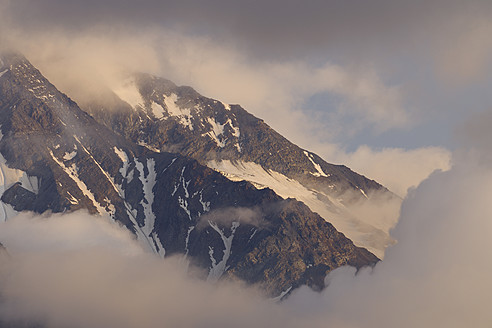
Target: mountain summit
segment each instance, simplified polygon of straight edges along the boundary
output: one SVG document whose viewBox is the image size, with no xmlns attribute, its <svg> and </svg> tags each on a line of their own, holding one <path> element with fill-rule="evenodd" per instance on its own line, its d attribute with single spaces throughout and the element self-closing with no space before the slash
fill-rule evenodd
<svg viewBox="0 0 492 328">
<path fill-rule="evenodd" d="M 134 74 L 113 87 L 105 103 L 87 98 L 82 105 L 97 121 L 129 140 L 157 151 L 174 152 L 194 158 L 200 163 L 217 171 L 234 181 L 247 180 L 259 188 L 269 187 L 284 198 L 294 198 L 305 203 L 309 208 L 331 223 L 359 246 L 364 247 L 382 258 L 386 247 L 392 243 L 388 230 L 396 223 L 401 199 L 376 182 L 354 172 L 345 166 L 329 164 L 316 154 L 297 146 L 272 129 L 263 121 L 250 114 L 239 105 L 230 105 L 201 95 L 190 87 L 178 87 L 173 82 L 147 74 Z"/>
<path fill-rule="evenodd" d="M 167 138 L 173 135 L 165 129 L 157 131 L 174 102 L 174 110 L 185 108 L 183 96 L 205 100 L 189 88 L 179 88 L 179 95 L 156 99 L 159 105 L 143 104 L 139 111 L 120 101 L 129 110 L 118 112 L 99 112 L 98 118 L 106 117 L 114 131 L 99 123 L 47 80 L 28 60 L 17 54 L 0 55 L 0 155 L 2 220 L 8 220 L 21 211 L 62 212 L 84 209 L 95 215 L 107 216 L 119 222 L 133 232 L 143 247 L 163 257 L 179 256 L 202 269 L 204 278 L 213 281 L 220 279 L 237 279 L 262 287 L 269 296 L 278 296 L 303 284 L 323 289 L 325 274 L 338 267 L 349 264 L 358 268 L 375 263 L 378 259 L 366 249 L 358 247 L 329 223 L 298 200 L 282 198 L 269 188 L 258 189 L 248 181 L 232 181 L 222 174 L 185 155 L 191 155 L 176 147 L 170 152 L 164 151 Z M 179 130 L 172 141 L 173 145 L 206 142 L 207 146 L 196 144 L 194 149 L 206 149 L 198 157 L 219 163 L 220 157 L 210 158 L 216 149 L 232 150 L 238 154 L 244 154 L 254 147 L 255 140 L 247 141 L 251 129 L 236 130 L 244 118 L 254 118 L 236 106 L 229 108 L 223 104 L 213 103 L 235 115 L 237 120 L 219 113 L 211 121 L 212 109 L 207 114 L 209 136 L 195 124 L 198 119 L 186 113 L 173 116 L 174 128 Z M 143 81 L 154 81 L 163 87 L 175 88 L 170 82 L 143 76 Z M 160 151 L 153 151 L 149 144 L 161 139 Z M 198 138 L 185 137 L 185 131 Z M 149 114 L 148 109 L 153 107 L 156 112 Z M 132 126 L 125 120 L 135 120 Z"/>
</svg>

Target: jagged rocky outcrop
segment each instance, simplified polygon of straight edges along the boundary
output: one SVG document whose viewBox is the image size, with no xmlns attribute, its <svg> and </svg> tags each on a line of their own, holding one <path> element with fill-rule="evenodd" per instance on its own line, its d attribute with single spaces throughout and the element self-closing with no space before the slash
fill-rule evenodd
<svg viewBox="0 0 492 328">
<path fill-rule="evenodd" d="M 260 188 L 269 187 L 285 198 L 292 197 L 304 202 L 313 210 L 332 223 L 360 246 L 366 247 L 380 256 L 392 241 L 388 232 L 397 219 L 400 199 L 378 183 L 354 172 L 345 166 L 329 164 L 317 155 L 295 145 L 271 128 L 263 121 L 250 114 L 239 105 L 230 105 L 201 95 L 190 87 L 177 86 L 171 81 L 146 74 L 136 74 L 108 91 L 107 96 L 99 99 L 85 99 L 82 106 L 101 123 L 128 139 L 155 150 L 176 152 L 191 157 L 223 174 L 233 180 L 248 180 Z M 387 206 L 393 204 L 389 218 L 373 218 L 358 209 L 362 206 L 371 207 Z"/>
<path fill-rule="evenodd" d="M 67 96 L 62 93 L 22 56 L 14 54 L 0 56 L 0 125 L 2 136 L 0 143 L 0 171 L 3 177 L 1 204 L 1 219 L 6 220 L 21 211 L 46 212 L 65 212 L 84 208 L 96 215 L 106 215 L 120 222 L 135 234 L 143 246 L 161 256 L 179 255 L 202 268 L 208 280 L 237 279 L 262 287 L 271 297 L 304 283 L 322 289 L 324 274 L 346 263 L 358 267 L 374 264 L 378 259 L 366 249 L 357 247 L 334 227 L 297 200 L 282 198 L 270 189 L 259 190 L 247 181 L 232 181 L 194 159 L 172 152 L 156 152 L 127 140 L 96 121 Z"/>
</svg>

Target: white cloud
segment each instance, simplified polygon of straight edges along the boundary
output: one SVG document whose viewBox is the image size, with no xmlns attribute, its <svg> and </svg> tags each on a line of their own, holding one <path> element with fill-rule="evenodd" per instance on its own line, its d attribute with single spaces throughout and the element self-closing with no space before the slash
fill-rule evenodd
<svg viewBox="0 0 492 328">
<path fill-rule="evenodd" d="M 92 217 L 82 211 L 69 214 L 39 217 L 28 214 L 21 214 L 8 222 L 0 224 L 0 237 L 11 256 L 0 255 L 0 292 L 1 296 L 0 321 L 32 322 L 39 321 L 50 328 L 65 327 L 97 328 L 102 327 L 142 327 L 249 327 L 253 325 L 264 325 L 281 326 L 285 321 L 281 314 L 282 310 L 270 301 L 260 298 L 256 292 L 230 283 L 215 285 L 198 280 L 186 274 L 184 265 L 177 258 L 164 260 L 143 252 L 129 232 L 106 218 Z"/>
<path fill-rule="evenodd" d="M 79 327 L 208 327 L 340 327 L 487 327 L 491 319 L 487 298 L 492 290 L 492 263 L 490 256 L 492 223 L 490 219 L 492 190 L 492 169 L 481 162 L 477 164 L 470 155 L 447 172 L 435 173 L 409 194 L 403 205 L 400 221 L 393 233 L 399 242 L 388 251 L 384 261 L 355 275 L 355 269 L 343 268 L 335 271 L 328 277 L 329 287 L 320 294 L 301 287 L 285 303 L 277 304 L 264 300 L 253 291 L 230 283 L 208 284 L 185 275 L 182 267 L 176 259 L 163 260 L 143 253 L 129 233 L 115 223 L 77 213 L 40 218 L 29 215 L 21 215 L 0 226 L 0 240 L 4 241 L 12 256 L 1 258 L 0 275 L 0 293 L 2 297 L 0 316 L 3 320 L 32 318 L 40 320 L 55 328 L 64 326 Z"/>
<path fill-rule="evenodd" d="M 488 296 L 492 290 L 492 284 L 489 277 L 492 273 L 492 261 L 490 257 L 492 223 L 490 219 L 492 190 L 492 169 L 477 163 L 470 155 L 465 161 L 459 163 L 448 172 L 434 174 L 409 195 L 403 204 L 400 220 L 393 233 L 399 243 L 388 250 L 384 261 L 378 264 L 373 271 L 365 270 L 354 276 L 355 270 L 346 268 L 334 271 L 329 278 L 330 286 L 319 296 L 307 290 L 300 290 L 289 299 L 286 305 L 307 322 L 303 326 L 368 327 L 487 327 L 492 319 L 488 305 Z"/>
<path fill-rule="evenodd" d="M 21 50 L 52 82 L 77 100 L 84 100 L 88 94 L 96 95 L 101 91 L 101 86 L 121 77 L 120 73 L 125 70 L 150 72 L 170 79 L 179 84 L 191 85 L 204 95 L 230 103 L 238 103 L 254 114 L 264 119 L 283 134 L 295 142 L 314 137 L 328 126 L 335 135 L 342 131 L 347 137 L 368 126 L 376 133 L 406 126 L 412 122 L 403 105 L 403 94 L 398 87 L 385 85 L 374 69 L 352 69 L 327 62 L 320 66 L 314 66 L 306 61 L 293 60 L 275 61 L 253 59 L 229 44 L 223 44 L 206 37 L 195 37 L 162 29 L 142 32 L 128 31 L 109 31 L 102 27 L 95 27 L 81 34 L 67 33 L 61 30 L 51 30 L 49 34 L 33 30 L 27 34 L 20 29 L 11 29 L 9 35 L 3 35 L 9 42 Z M 320 115 L 314 116 L 304 111 L 306 100 L 317 93 L 327 93 L 342 99 L 340 104 L 327 106 Z"/>
<path fill-rule="evenodd" d="M 357 172 L 377 181 L 401 197 L 405 197 L 409 188 L 416 187 L 431 174 L 434 170 L 441 170 L 445 171 L 451 169 L 451 154 L 448 150 L 438 147 L 429 147 L 407 150 L 400 148 L 388 148 L 380 150 L 374 150 L 367 146 L 360 146 L 355 152 L 349 153 L 338 150 L 326 156 L 339 163 L 343 163 Z"/>
</svg>

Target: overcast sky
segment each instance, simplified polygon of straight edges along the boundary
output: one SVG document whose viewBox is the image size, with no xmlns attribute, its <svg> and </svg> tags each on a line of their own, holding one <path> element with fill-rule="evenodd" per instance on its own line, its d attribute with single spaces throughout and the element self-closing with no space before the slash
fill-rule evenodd
<svg viewBox="0 0 492 328">
<path fill-rule="evenodd" d="M 164 325 L 192 327 L 489 327 L 492 320 L 490 305 L 492 262 L 491 255 L 492 127 L 492 1 L 437 0 L 279 1 L 184 0 L 174 2 L 154 0 L 0 0 L 0 48 L 15 48 L 23 52 L 55 85 L 79 102 L 103 86 L 111 86 L 125 69 L 149 72 L 192 86 L 206 96 L 242 105 L 300 146 L 317 152 L 330 162 L 343 163 L 405 196 L 398 225 L 391 233 L 399 241 L 372 270 L 338 269 L 329 276 L 329 287 L 321 294 L 302 287 L 280 306 L 261 299 L 253 292 L 234 285 L 209 285 L 187 277 L 176 263 L 145 256 L 128 232 L 111 221 L 89 217 L 83 212 L 37 218 L 26 214 L 1 225 L 0 238 L 14 256 L 0 256 L 0 293 L 3 297 L 0 318 L 44 318 L 55 327 L 160 327 Z M 434 170 L 444 168 L 410 191 Z"/>
<path fill-rule="evenodd" d="M 343 163 L 387 185 L 406 172 L 416 177 L 412 182 L 391 188 L 404 191 L 437 168 L 449 168 L 449 152 L 461 144 L 463 126 L 471 115 L 480 115 L 490 110 L 492 78 L 492 2 L 476 0 L 393 1 L 387 0 L 357 1 L 268 1 L 188 0 L 184 1 L 132 0 L 85 1 L 67 0 L 0 0 L 1 42 L 21 49 L 56 85 L 76 99 L 83 85 L 94 86 L 96 80 L 109 81 L 118 69 L 143 70 L 192 86 L 204 95 L 231 103 L 239 103 L 300 146 L 317 152 L 330 162 Z M 366 167 L 377 159 L 402 169 L 389 177 Z"/>
</svg>

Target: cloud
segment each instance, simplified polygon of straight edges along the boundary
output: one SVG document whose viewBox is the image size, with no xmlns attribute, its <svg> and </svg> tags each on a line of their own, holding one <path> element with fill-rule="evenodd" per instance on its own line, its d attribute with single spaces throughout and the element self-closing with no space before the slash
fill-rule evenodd
<svg viewBox="0 0 492 328">
<path fill-rule="evenodd" d="M 168 78 L 179 84 L 191 85 L 203 94 L 230 103 L 238 103 L 254 114 L 263 119 L 279 132 L 298 144 L 305 146 L 324 140 L 325 145 L 339 139 L 349 140 L 363 130 L 368 128 L 374 134 L 407 127 L 413 123 L 413 119 L 405 107 L 406 96 L 398 86 L 386 85 L 373 68 L 351 68 L 327 62 L 317 65 L 301 60 L 284 60 L 272 61 L 249 57 L 238 48 L 215 41 L 213 37 L 188 35 L 161 28 L 142 31 L 108 30 L 98 26 L 86 31 L 75 34 L 60 30 L 24 31 L 20 28 L 10 28 L 11 34 L 3 36 L 12 47 L 19 49 L 59 88 L 81 104 L 94 97 L 100 97 L 105 87 L 117 85 L 128 71 L 144 71 Z M 339 100 L 312 110 L 305 100 L 320 94 Z"/>
<path fill-rule="evenodd" d="M 88 1 L 83 2 L 56 0 L 19 0 L 13 1 L 1 0 L 9 5 L 9 15 L 27 28 L 34 29 L 60 28 L 72 32 L 89 29 L 96 25 L 104 25 L 124 27 L 131 29 L 148 26 L 170 28 L 190 34 L 206 35 L 215 35 L 217 39 L 235 40 L 238 45 L 243 45 L 242 50 L 272 58 L 285 57 L 322 51 L 336 52 L 340 48 L 354 53 L 362 46 L 366 49 L 377 48 L 383 45 L 386 52 L 401 47 L 412 49 L 416 42 L 412 35 L 425 33 L 432 35 L 439 32 L 439 28 L 457 13 L 465 13 L 473 11 L 484 12 L 491 10 L 490 2 L 483 0 L 464 1 L 452 0 L 444 0 L 401 2 L 385 0 L 347 2 L 314 0 L 309 2 L 309 6 L 299 6 L 296 1 L 267 0 L 260 3 L 252 2 L 216 0 L 208 1 L 190 0 L 177 2 L 171 1 L 143 0 L 139 1 L 129 0 Z M 366 50 L 361 56 L 369 55 Z"/>
<path fill-rule="evenodd" d="M 492 111 L 490 108 L 489 110 L 470 115 L 463 123 L 456 128 L 456 135 L 461 147 L 469 151 L 463 151 L 459 154 L 463 157 L 469 156 L 469 152 L 473 152 L 474 157 L 477 157 L 485 164 L 492 162 L 492 145 L 489 140 L 492 140 L 492 132 L 489 125 L 492 123 Z"/>
<path fill-rule="evenodd" d="M 253 225 L 257 227 L 263 227 L 268 223 L 264 220 L 264 216 L 261 209 L 258 207 L 247 208 L 245 207 L 228 207 L 213 210 L 201 216 L 197 225 L 198 228 L 201 229 L 207 226 L 209 222 L 219 223 L 223 225 L 229 226 L 233 222 L 239 222 L 242 224 L 248 224 Z"/>
<path fill-rule="evenodd" d="M 41 322 L 50 328 L 63 327 L 143 327 L 249 327 L 253 324 L 279 326 L 286 323 L 282 316 L 283 310 L 270 301 L 260 298 L 256 292 L 231 283 L 211 284 L 193 278 L 186 274 L 184 265 L 177 258 L 164 260 L 143 252 L 129 232 L 122 227 L 106 218 L 91 217 L 85 211 L 68 214 L 38 217 L 30 214 L 21 214 L 8 222 L 0 224 L 0 236 L 11 256 L 1 258 L 0 275 L 0 293 L 1 297 L 0 318 L 4 322 Z"/>
<path fill-rule="evenodd" d="M 114 33 L 97 29 L 76 36 L 55 30 L 49 34 L 33 32 L 26 34 L 14 29 L 8 40 L 19 49 L 58 87 L 82 104 L 90 98 L 99 97 L 104 87 L 116 85 L 127 71 L 139 71 L 148 72 L 171 79 L 178 84 L 191 85 L 203 94 L 230 103 L 238 103 L 254 114 L 264 119 L 280 132 L 296 143 L 307 144 L 314 138 L 332 140 L 341 136 L 348 139 L 366 128 L 376 133 L 408 126 L 413 121 L 404 107 L 404 96 L 398 87 L 385 85 L 373 69 L 351 69 L 327 62 L 321 66 L 315 66 L 303 61 L 262 61 L 252 60 L 237 49 L 218 43 L 207 37 L 193 37 L 164 30 L 155 30 L 142 32 Z M 315 112 L 306 107 L 306 99 L 318 94 L 324 94 L 341 100 L 336 104 L 329 104 Z"/>
<path fill-rule="evenodd" d="M 428 19 L 417 16 L 426 8 L 433 12 L 441 2 L 386 6 L 383 0 L 369 7 L 362 2 L 355 5 L 319 1 L 296 12 L 290 2 L 277 7 L 275 1 L 268 1 L 259 7 L 249 4 L 238 6 L 217 1 L 207 2 L 188 1 L 178 4 L 148 0 L 143 2 L 123 1 L 117 7 L 110 1 L 80 5 L 73 1 L 44 0 L 36 2 L 22 0 L 13 2 L 0 1 L 4 7 L 3 40 L 20 49 L 58 87 L 82 104 L 88 99 L 100 96 L 105 86 L 117 84 L 126 70 L 144 71 L 168 78 L 179 84 L 191 85 L 204 95 L 230 103 L 237 103 L 264 120 L 280 133 L 301 147 L 316 151 L 328 161 L 342 163 L 387 186 L 403 197 L 408 187 L 416 185 L 435 169 L 446 169 L 446 151 L 430 147 L 407 151 L 399 148 L 376 150 L 363 146 L 354 152 L 345 152 L 345 146 L 354 142 L 362 132 L 377 135 L 383 132 L 405 130 L 428 119 L 420 109 L 409 106 L 410 98 L 415 95 L 405 83 L 396 83 L 370 58 L 347 62 L 330 60 L 331 52 L 321 58 L 311 59 L 300 56 L 264 56 L 246 51 L 243 46 L 250 43 L 246 48 L 271 49 L 260 40 L 269 33 L 287 35 L 293 20 L 304 22 L 297 33 L 309 33 L 314 49 L 318 49 L 314 44 L 344 39 L 345 33 L 364 32 L 378 44 L 387 42 L 374 36 L 377 30 L 405 30 L 405 26 L 416 27 L 417 22 Z M 336 16 L 337 12 L 344 13 L 347 21 L 322 19 L 321 26 L 306 23 L 315 12 Z M 442 16 L 454 18 L 460 3 L 454 1 L 445 12 L 437 14 L 434 19 L 446 21 Z M 286 43 L 272 47 L 284 49 L 303 41 L 293 38 L 286 40 L 276 36 L 275 41 Z M 327 98 L 322 104 L 312 108 L 308 100 L 319 95 Z M 251 20 L 257 20 L 260 26 L 265 25 L 264 33 L 252 32 Z M 211 25 L 204 34 L 189 32 L 205 22 Z M 234 38 L 220 37 L 221 30 L 235 31 Z M 62 19 L 55 23 L 51 16 L 55 13 Z M 430 29 L 437 39 L 442 31 Z M 354 52 L 342 47 L 344 56 Z M 442 49 L 454 43 L 442 41 Z M 414 17 L 414 22 L 404 17 L 403 13 Z M 347 39 L 350 44 L 358 37 L 352 36 Z M 185 23 L 175 24 L 177 16 Z M 251 13 L 245 22 L 245 11 Z M 476 7 L 485 6 L 477 1 Z"/>
<path fill-rule="evenodd" d="M 475 158 L 469 157 L 467 162 L 461 162 L 448 172 L 435 173 L 410 194 L 403 204 L 399 223 L 392 233 L 399 242 L 387 251 L 385 259 L 372 270 L 365 270 L 355 275 L 355 270 L 347 268 L 336 270 L 328 278 L 329 286 L 320 296 L 305 289 L 295 292 L 285 305 L 308 322 L 304 326 L 369 327 L 461 327 L 465 326 L 484 327 L 490 323 L 491 316 L 487 306 L 487 296 L 492 289 L 489 277 L 492 272 L 492 262 L 488 254 L 492 243 L 489 235 L 492 227 L 489 214 L 491 210 L 490 199 L 492 195 L 492 166 L 485 167 L 477 163 Z"/>
<path fill-rule="evenodd" d="M 328 158 L 335 158 L 337 162 L 345 164 L 354 170 L 372 179 L 374 179 L 401 197 L 405 197 L 409 188 L 415 188 L 434 171 L 439 170 L 445 171 L 451 169 L 451 154 L 448 150 L 438 147 L 427 147 L 410 150 L 406 150 L 401 148 L 390 148 L 379 150 L 374 150 L 367 146 L 360 146 L 356 151 L 349 153 L 337 150 L 334 154 L 327 155 Z"/>
<path fill-rule="evenodd" d="M 486 327 L 491 319 L 487 299 L 492 289 L 489 277 L 492 273 L 492 263 L 488 253 L 492 245 L 489 234 L 492 228 L 490 219 L 492 190 L 492 167 L 470 157 L 465 161 L 460 161 L 449 171 L 435 173 L 409 194 L 403 205 L 400 220 L 392 234 L 399 242 L 389 249 L 384 260 L 371 269 L 364 269 L 355 274 L 355 269 L 343 268 L 336 270 L 327 278 L 328 288 L 320 294 L 303 287 L 295 291 L 285 302 L 278 304 L 263 299 L 253 290 L 231 283 L 209 284 L 186 275 L 179 259 L 162 259 L 143 253 L 129 232 L 108 219 L 89 217 L 83 212 L 45 217 L 22 214 L 0 226 L 0 237 L 12 256 L 1 258 L 0 275 L 0 293 L 2 297 L 0 316 L 4 321 L 39 320 L 51 327 L 163 327 L 248 327 L 255 326 L 266 327 L 405 327 L 462 326 Z"/>
<path fill-rule="evenodd" d="M 350 153 L 332 141 L 343 135 L 345 142 L 367 126 L 374 134 L 415 124 L 415 114 L 406 101 L 417 94 L 409 88 L 407 75 L 400 84 L 388 71 L 403 64 L 418 77 L 411 81 L 426 91 L 425 96 L 436 97 L 434 83 L 466 83 L 488 76 L 490 61 L 490 1 L 368 1 L 345 2 L 315 1 L 301 8 L 294 2 L 265 1 L 258 7 L 251 2 L 209 1 L 122 1 L 0 0 L 0 44 L 19 47 L 54 83 L 76 99 L 98 91 L 101 85 L 109 84 L 125 69 L 143 70 L 167 77 L 178 83 L 192 85 L 205 95 L 240 104 L 300 145 L 317 151 L 330 161 L 339 161 L 382 183 L 402 196 L 436 169 L 449 169 L 449 152 L 440 148 L 374 150 L 365 145 Z M 56 327 L 76 324 L 85 327 L 217 326 L 324 327 L 329 324 L 341 327 L 487 326 L 490 321 L 487 296 L 492 291 L 490 255 L 490 203 L 492 184 L 487 133 L 489 112 L 471 121 L 462 131 L 467 143 L 478 147 L 455 156 L 455 166 L 446 172 L 436 173 L 409 194 L 403 205 L 400 222 L 392 234 L 399 242 L 371 272 L 339 269 L 330 276 L 330 287 L 320 295 L 302 288 L 280 307 L 264 301 L 252 291 L 233 285 L 209 285 L 186 277 L 175 260 L 161 261 L 143 253 L 130 235 L 112 223 L 83 218 L 85 214 L 39 218 L 22 216 L 0 227 L 0 236 L 13 256 L 0 264 L 0 291 L 3 297 L 2 318 L 41 318 Z M 308 111 L 306 99 L 323 92 L 341 101 L 323 111 Z M 448 116 L 449 106 L 433 106 L 439 120 Z M 417 109 L 425 121 L 427 107 Z M 472 108 L 477 99 L 468 98 Z"/>
<path fill-rule="evenodd" d="M 102 247 L 117 250 L 125 254 L 140 254 L 144 251 L 135 244 L 134 236 L 128 231 L 115 222 L 103 217 L 92 217 L 85 211 L 79 211 L 69 215 L 55 214 L 41 216 L 31 213 L 21 213 L 13 220 L 1 224 L 0 235 L 3 244 L 8 245 L 10 254 L 14 255 L 18 252 L 33 250 L 40 252 L 51 252 L 73 250 L 95 247 Z"/>
<path fill-rule="evenodd" d="M 492 68 L 491 62 L 492 54 L 492 40 L 488 37 L 492 32 L 492 23 L 490 19 L 490 11 L 483 12 L 472 12 L 466 20 L 461 17 L 453 17 L 457 22 L 453 25 L 448 24 L 449 29 L 438 42 L 440 46 L 435 55 L 435 61 L 439 75 L 446 83 L 455 84 L 467 84 L 472 82 L 484 80 L 489 75 Z"/>
</svg>

